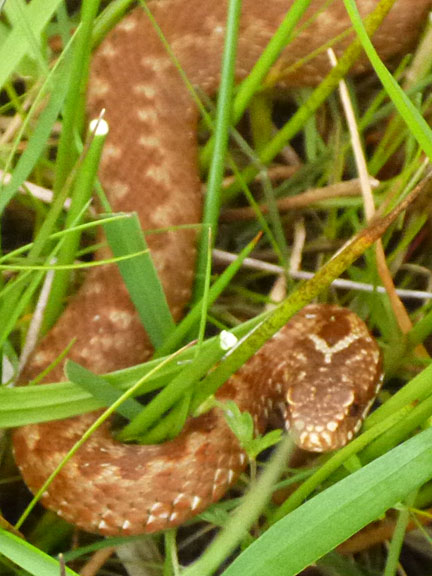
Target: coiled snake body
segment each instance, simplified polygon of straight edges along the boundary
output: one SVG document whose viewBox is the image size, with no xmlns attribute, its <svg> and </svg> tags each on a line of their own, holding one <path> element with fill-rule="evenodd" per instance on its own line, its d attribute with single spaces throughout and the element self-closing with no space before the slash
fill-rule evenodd
<svg viewBox="0 0 432 576">
<path fill-rule="evenodd" d="M 196 130 L 198 115 L 187 89 L 144 13 L 137 8 L 112 31 L 98 50 L 93 63 L 89 106 L 95 114 L 103 105 L 111 130 L 102 161 L 102 181 L 114 210 L 138 212 L 143 228 L 152 229 L 200 222 L 201 201 L 197 165 Z M 245 455 L 217 408 L 189 422 L 176 440 L 153 446 L 124 445 L 112 439 L 109 423 L 102 426 L 66 465 L 43 496 L 43 503 L 86 531 L 110 534 L 151 532 L 176 526 L 221 498 L 247 464 Z M 380 382 L 379 350 L 362 322 L 351 312 L 331 306 L 310 305 L 301 312 L 218 391 L 219 399 L 233 399 L 254 416 L 258 431 L 264 429 L 270 409 L 286 401 L 292 432 L 299 445 L 313 451 L 333 449 L 347 442 L 358 429 Z M 118 273 L 111 267 L 94 268 L 53 329 L 41 342 L 22 376 L 26 381 L 42 371 L 76 337 L 69 357 L 100 374 L 145 361 L 152 350 Z M 226 1 L 158 0 L 150 8 L 190 81 L 211 93 L 217 88 L 226 17 Z M 96 417 L 92 413 L 66 420 L 26 426 L 14 432 L 15 459 L 30 489 L 35 492 Z M 148 241 L 173 314 L 178 319 L 190 295 L 194 264 L 195 237 L 187 231 L 151 236 Z M 245 77 L 282 19 L 293 0 L 273 0 L 267 3 L 244 0 L 238 55 L 237 78 Z M 432 0 L 398 0 L 373 41 L 384 59 L 408 49 L 417 35 Z M 337 0 L 289 45 L 282 57 L 287 65 L 315 49 L 350 26 L 342 0 Z M 316 83 L 329 68 L 325 55 L 306 65 L 285 81 L 289 85 Z M 363 16 L 376 6 L 376 0 L 358 1 Z M 50 382 L 63 379 L 61 365 L 49 374 Z M 313 0 L 307 16 L 317 11 L 325 2 Z"/>
</svg>

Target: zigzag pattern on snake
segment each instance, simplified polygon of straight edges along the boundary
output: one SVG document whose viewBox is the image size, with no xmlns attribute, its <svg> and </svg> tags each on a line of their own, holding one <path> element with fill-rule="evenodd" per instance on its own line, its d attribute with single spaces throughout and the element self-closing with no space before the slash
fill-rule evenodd
<svg viewBox="0 0 432 576">
<path fill-rule="evenodd" d="M 201 210 L 200 183 L 198 178 L 196 134 L 198 115 L 187 89 L 144 13 L 137 8 L 110 33 L 95 55 L 91 73 L 90 110 L 95 115 L 105 106 L 110 132 L 102 162 L 101 179 L 114 211 L 137 211 L 144 230 L 199 222 Z M 152 532 L 179 525 L 222 497 L 247 464 L 246 457 L 218 409 L 190 421 L 176 440 L 155 446 L 123 445 L 113 439 L 108 423 L 100 428 L 66 465 L 44 495 L 42 503 L 85 530 L 107 534 Z M 362 322 L 352 313 L 335 307 L 311 305 L 298 315 L 218 391 L 218 399 L 232 399 L 254 416 L 257 431 L 264 431 L 269 412 L 287 401 L 288 422 L 299 445 L 310 450 L 334 449 L 348 441 L 359 427 L 380 382 L 379 350 Z M 112 266 L 93 269 L 50 333 L 41 342 L 22 375 L 24 383 L 43 371 L 75 336 L 76 342 L 68 357 L 101 374 L 147 360 L 153 352 L 118 273 Z M 151 10 L 190 81 L 211 94 L 217 89 L 225 28 L 226 3 L 197 0 L 161 0 L 151 4 Z M 15 459 L 31 491 L 36 491 L 96 417 L 93 413 L 66 420 L 26 426 L 14 432 Z M 195 256 L 195 234 L 175 231 L 149 237 L 149 244 L 174 317 L 178 319 L 190 296 Z M 243 7 L 237 66 L 238 80 L 246 76 L 293 1 L 273 0 L 264 7 L 260 1 L 246 0 Z M 374 40 L 383 59 L 408 50 L 418 34 L 431 0 L 398 0 Z M 315 49 L 350 26 L 342 0 L 337 0 L 291 43 L 282 56 L 287 65 Z M 286 85 L 315 84 L 329 68 L 326 56 L 320 56 L 286 79 Z M 358 5 L 363 15 L 375 8 L 376 0 L 361 0 Z M 321 0 L 312 0 L 307 16 L 313 15 L 325 3 Z M 62 364 L 49 374 L 50 381 L 63 380 Z M 347 368 L 342 375 L 337 370 L 342 363 Z"/>
</svg>

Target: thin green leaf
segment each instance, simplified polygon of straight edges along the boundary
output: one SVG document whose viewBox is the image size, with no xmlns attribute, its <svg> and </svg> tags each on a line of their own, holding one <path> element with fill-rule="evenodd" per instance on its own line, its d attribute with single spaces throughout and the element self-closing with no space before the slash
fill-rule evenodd
<svg viewBox="0 0 432 576">
<path fill-rule="evenodd" d="M 106 379 L 98 375 L 70 360 L 68 360 L 65 366 L 65 373 L 69 380 L 90 393 L 95 398 L 101 402 L 103 406 L 107 407 L 119 400 L 123 393 Z M 142 408 L 141 404 L 132 398 L 129 398 L 117 406 L 117 412 L 129 420 L 139 414 Z"/>
<path fill-rule="evenodd" d="M 32 50 L 32 46 L 29 45 L 27 36 L 22 27 L 18 27 L 11 30 L 7 38 L 0 47 L 0 89 L 13 73 L 23 57 L 26 55 L 31 55 Z M 34 0 L 26 7 L 26 15 L 28 20 L 32 25 L 33 36 L 38 37 L 48 24 L 58 7 L 64 0 Z"/>
<path fill-rule="evenodd" d="M 223 576 L 293 576 L 313 563 L 371 522 L 375 520 L 426 482 L 432 478 L 432 429 L 429 428 L 320 494 L 306 503 L 273 526 L 235 560 L 229 568 L 223 572 Z M 200 572 L 200 576 L 212 574 L 213 570 L 205 569 Z M 196 574 L 193 569 L 185 574 L 191 576 Z"/>
<path fill-rule="evenodd" d="M 344 0 L 345 5 L 359 39 L 369 59 L 388 94 L 395 106 L 406 123 L 411 133 L 416 139 L 418 143 L 431 161 L 432 159 L 432 141 L 430 128 L 426 121 L 394 78 L 387 69 L 379 57 L 374 47 L 362 22 L 361 18 L 354 0 Z"/>
<path fill-rule="evenodd" d="M 80 25 L 75 35 L 68 87 L 63 114 L 62 129 L 58 146 L 55 170 L 55 178 L 53 192 L 55 197 L 60 193 L 78 157 L 79 152 L 76 145 L 76 135 L 82 133 L 84 123 L 86 88 L 88 78 L 91 48 L 91 38 L 93 25 L 99 6 L 99 0 L 86 0 L 81 7 L 81 20 Z"/>
<path fill-rule="evenodd" d="M 7 531 L 0 530 L 0 553 L 13 562 L 18 566 L 34 576 L 60 576 L 60 566 L 59 562 L 24 540 Z M 66 576 L 78 576 L 78 574 L 69 568 L 66 568 Z"/>
<path fill-rule="evenodd" d="M 240 20 L 241 0 L 230 0 L 228 6 L 226 33 L 219 94 L 218 98 L 215 125 L 215 135 L 214 150 L 208 178 L 207 189 L 204 205 L 202 221 L 204 230 L 210 230 L 212 243 L 216 237 L 220 205 L 220 194 L 224 171 L 230 124 L 232 105 L 232 97 L 234 89 L 234 82 L 237 41 Z M 207 234 L 201 234 L 198 251 L 196 270 L 197 270 L 194 292 L 194 301 L 199 300 L 203 297 L 206 273 L 208 253 Z"/>
<path fill-rule="evenodd" d="M 66 96 L 68 71 L 67 66 L 64 64 L 57 69 L 55 74 L 53 74 L 52 79 L 57 85 L 57 89 L 53 91 L 46 106 L 40 115 L 35 128 L 30 138 L 26 144 L 24 151 L 20 157 L 15 168 L 10 182 L 6 185 L 0 184 L 0 213 L 2 213 L 17 191 L 27 178 L 31 172 L 44 151 L 46 147 L 46 143 L 52 131 L 53 126 L 58 117 Z"/>
<path fill-rule="evenodd" d="M 249 412 L 241 412 L 237 404 L 233 401 L 225 401 L 223 404 L 225 418 L 229 426 L 242 445 L 246 446 L 253 440 L 254 432 L 254 426 L 252 417 Z"/>
<path fill-rule="evenodd" d="M 104 144 L 108 131 L 108 126 L 104 120 L 100 119 L 93 127 L 93 133 L 90 128 L 87 136 L 86 151 L 85 156 L 77 171 L 76 178 L 72 191 L 70 208 L 66 216 L 65 225 L 66 229 L 80 223 L 84 215 L 84 211 L 91 197 Z M 54 275 L 48 300 L 46 306 L 41 331 L 44 335 L 57 319 L 64 306 L 64 300 L 69 287 L 70 273 L 67 269 L 63 271 L 57 271 Z M 78 229 L 67 235 L 58 253 L 57 260 L 58 265 L 68 265 L 74 262 L 80 244 L 81 234 Z"/>
<path fill-rule="evenodd" d="M 141 320 L 154 346 L 159 347 L 174 329 L 175 325 L 170 312 L 163 289 L 160 282 L 139 222 L 138 216 L 134 213 L 119 221 L 104 223 L 104 228 L 108 242 L 113 252 L 116 257 L 147 251 L 136 258 L 123 261 L 118 264 L 120 272 L 125 282 L 132 300 L 139 314 Z"/>
</svg>

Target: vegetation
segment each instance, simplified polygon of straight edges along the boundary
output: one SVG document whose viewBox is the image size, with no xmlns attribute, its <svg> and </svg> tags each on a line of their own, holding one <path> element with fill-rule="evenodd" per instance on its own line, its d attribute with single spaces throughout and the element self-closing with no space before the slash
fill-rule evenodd
<svg viewBox="0 0 432 576">
<path fill-rule="evenodd" d="M 432 158 L 430 119 L 430 29 L 416 54 L 405 57 L 391 76 L 375 54 L 351 0 L 345 0 L 358 38 L 318 88 L 293 92 L 290 104 L 276 102 L 272 88 L 284 71 L 272 68 L 277 54 L 292 33 L 292 25 L 308 4 L 299 0 L 248 79 L 235 91 L 232 85 L 240 0 L 231 0 L 223 79 L 217 105 L 204 110 L 202 132 L 209 136 L 201 151 L 201 164 L 209 179 L 203 229 L 212 229 L 217 245 L 214 270 L 210 271 L 211 247 L 205 234 L 200 250 L 201 284 L 196 287 L 194 304 L 183 322 L 174 327 L 136 219 L 112 213 L 95 178 L 105 135 L 101 129 L 86 134 L 84 92 L 91 49 L 125 12 L 131 0 L 115 0 L 102 12 L 97 0 L 83 0 L 81 10 L 66 6 L 62 0 L 7 0 L 0 21 L 0 209 L 2 213 L 2 253 L 0 257 L 0 342 L 2 346 L 3 384 L 0 390 L 0 427 L 6 429 L 32 422 L 61 418 L 102 407 L 107 408 L 103 418 L 116 409 L 129 423 L 123 430 L 124 438 L 160 442 L 187 412 L 181 399 L 194 411 L 303 305 L 315 298 L 347 305 L 365 319 L 382 346 L 387 383 L 379 398 L 380 407 L 367 418 L 361 435 L 336 454 L 322 455 L 297 468 L 286 466 L 294 447 L 273 433 L 257 440 L 251 437 L 247 416 L 234 413 L 232 425 L 247 446 L 251 457 L 251 472 L 228 497 L 176 532 L 149 537 L 102 539 L 80 533 L 30 500 L 13 464 L 8 434 L 3 436 L 0 464 L 0 505 L 3 515 L 0 532 L 0 574 L 59 575 L 58 554 L 62 551 L 68 574 L 133 574 L 130 556 L 143 573 L 182 576 L 292 575 L 317 562 L 317 574 L 394 575 L 401 561 L 407 574 L 424 574 L 432 569 L 431 538 L 422 525 L 430 521 L 432 501 L 431 369 L 426 342 L 432 330 L 431 296 L 431 232 L 428 196 L 428 163 Z M 88 257 L 96 247 L 95 232 L 101 224 L 157 352 L 151 362 L 101 377 L 103 392 L 79 365 L 68 363 L 65 383 L 9 388 L 34 342 L 34 319 L 43 316 L 39 326 L 43 333 L 54 323 L 83 268 L 98 265 Z M 349 80 L 347 91 L 336 89 L 363 46 L 378 76 Z M 243 341 L 224 361 L 218 334 L 225 329 Z M 382 0 L 366 25 L 370 33 L 393 2 Z M 107 214 L 98 218 L 88 206 L 93 191 L 99 194 Z M 160 390 L 143 410 L 136 396 Z M 421 540 L 403 542 L 407 529 L 418 527 Z M 192 332 L 199 335 L 193 346 L 182 347 Z M 237 123 L 248 106 L 249 122 Z M 284 283 L 282 300 L 276 295 L 281 278 Z M 148 297 L 156 314 L 146 314 Z M 306 272 L 317 273 L 311 280 L 303 281 Z"/>
</svg>

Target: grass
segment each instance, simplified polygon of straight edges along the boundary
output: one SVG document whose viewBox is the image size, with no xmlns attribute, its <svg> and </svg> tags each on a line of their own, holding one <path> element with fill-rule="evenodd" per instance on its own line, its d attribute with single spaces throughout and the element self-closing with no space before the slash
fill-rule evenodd
<svg viewBox="0 0 432 576">
<path fill-rule="evenodd" d="M 3 215 L 0 290 L 0 338 L 5 386 L 0 389 L 0 428 L 70 416 L 105 406 L 107 415 L 121 405 L 123 417 L 132 420 L 122 431 L 124 439 L 163 440 L 186 414 L 185 406 L 194 411 L 294 313 L 313 298 L 347 305 L 367 320 L 382 345 L 387 384 L 380 397 L 381 406 L 366 420 L 362 434 L 336 454 L 321 456 L 303 468 L 287 469 L 290 440 L 280 442 L 269 458 L 258 459 L 259 477 L 244 477 L 231 497 L 212 507 L 186 529 L 154 537 L 151 545 L 166 553 L 156 563 L 155 574 L 192 576 L 254 574 L 295 574 L 316 561 L 322 574 L 396 574 L 403 550 L 403 563 L 416 554 L 404 537 L 411 520 L 428 521 L 432 500 L 430 361 L 423 346 L 432 332 L 431 304 L 423 292 L 430 287 L 430 232 L 426 193 L 415 200 L 425 173 L 425 157 L 431 159 L 430 102 L 427 40 L 414 57 L 403 61 L 392 77 L 382 65 L 368 41 L 352 0 L 344 0 L 358 37 L 318 88 L 295 93 L 297 108 L 285 124 L 286 110 L 272 101 L 270 88 L 278 71 L 267 74 L 309 2 L 298 0 L 251 75 L 237 90 L 232 87 L 239 2 L 231 2 L 228 47 L 215 119 L 211 103 L 203 122 L 211 135 L 201 151 L 201 165 L 209 170 L 209 200 L 202 238 L 199 282 L 189 315 L 175 328 L 143 237 L 133 218 L 113 214 L 94 177 L 103 144 L 104 134 L 84 134 L 84 92 L 90 50 L 128 7 L 129 1 L 113 2 L 98 17 L 99 1 L 85 1 L 81 13 L 68 14 L 61 0 L 8 0 L 0 26 L 0 122 L 8 137 L 0 136 L 0 168 L 5 175 L 0 197 L 0 209 Z M 106 212 L 101 223 L 140 316 L 158 351 L 151 362 L 101 377 L 97 393 L 91 375 L 70 363 L 65 372 L 71 381 L 12 389 L 6 386 L 19 366 L 19 353 L 28 346 L 28 329 L 47 270 L 55 270 L 40 329 L 47 331 L 63 307 L 65 295 L 71 291 L 71 272 L 93 265 L 86 258 L 96 245 L 94 229 L 101 224 L 88 209 L 88 197 L 95 186 Z M 143 538 L 100 539 L 83 534 L 73 536 L 69 525 L 40 508 L 28 508 L 6 442 L 0 462 L 0 507 L 4 514 L 0 536 L 0 574 L 59 574 L 57 555 L 60 551 L 76 574 L 90 557 L 114 574 L 124 574 L 120 561 L 110 557 L 110 546 L 145 544 Z M 336 547 L 388 510 L 393 510 L 395 532 L 387 550 L 366 527 L 362 553 L 348 561 Z M 363 46 L 382 83 L 358 80 L 348 85 L 348 101 L 342 106 L 335 90 Z M 302 206 L 286 212 L 278 207 L 288 198 L 357 177 L 363 169 L 366 176 L 350 195 L 330 194 L 325 200 L 310 192 Z M 294 268 L 285 279 L 291 295 L 267 310 L 263 304 L 273 304 L 274 261 Z M 221 272 L 209 269 L 211 244 L 240 255 Z M 222 329 L 232 332 L 242 343 L 224 359 L 218 334 Z M 249 142 L 228 120 L 239 119 L 248 105 L 252 137 Z M 28 181 L 55 192 L 48 203 L 23 192 Z M 393 2 L 383 0 L 365 26 L 370 33 Z M 317 275 L 307 283 L 297 283 L 294 262 Z M 250 203 L 252 217 L 236 219 L 233 205 Z M 141 412 L 136 396 L 161 390 Z M 54 60 L 48 39 L 61 37 L 63 49 Z M 420 545 L 422 562 L 432 560 L 427 535 Z M 402 304 L 389 278 L 411 295 Z M 354 284 L 349 292 L 339 287 L 337 278 L 342 274 Z M 200 334 L 195 346 L 180 348 L 190 333 Z M 371 196 L 368 192 L 369 175 L 381 180 Z M 291 171 L 291 179 L 277 180 L 276 171 Z M 380 217 L 367 227 L 365 215 L 372 216 L 375 209 Z M 208 537 L 215 526 L 222 528 L 209 546 Z M 236 180 L 223 179 L 226 165 Z M 268 216 L 260 211 L 259 201 L 268 204 Z M 288 484 L 290 493 L 271 497 Z M 221 204 L 226 222 L 217 224 Z M 412 203 L 408 212 L 400 213 L 403 202 Z M 62 207 L 69 196 L 72 203 L 67 213 Z M 354 120 L 343 120 L 352 106 Z M 355 537 L 345 547 L 360 547 Z M 355 286 L 368 285 L 371 291 L 355 290 Z M 379 237 L 383 248 L 371 248 Z M 275 132 L 272 117 L 282 127 Z M 262 439 L 261 449 L 274 438 Z M 293 170 L 286 158 L 295 159 Z M 382 284 L 386 293 L 373 289 Z M 11 529 L 15 522 L 22 534 Z"/>
</svg>

